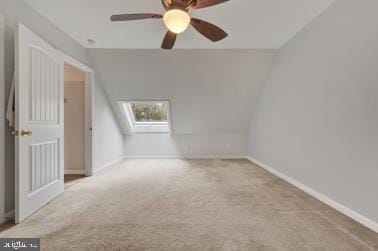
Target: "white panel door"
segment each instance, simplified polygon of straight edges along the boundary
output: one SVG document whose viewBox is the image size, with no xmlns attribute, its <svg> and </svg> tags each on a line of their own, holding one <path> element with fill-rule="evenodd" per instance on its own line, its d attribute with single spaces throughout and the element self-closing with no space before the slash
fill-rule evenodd
<svg viewBox="0 0 378 251">
<path fill-rule="evenodd" d="M 63 100 L 64 90 L 63 61 L 55 49 L 24 26 L 19 23 L 16 44 L 16 169 L 16 194 L 15 217 L 16 223 L 21 222 L 64 191 L 64 111 Z"/>
</svg>

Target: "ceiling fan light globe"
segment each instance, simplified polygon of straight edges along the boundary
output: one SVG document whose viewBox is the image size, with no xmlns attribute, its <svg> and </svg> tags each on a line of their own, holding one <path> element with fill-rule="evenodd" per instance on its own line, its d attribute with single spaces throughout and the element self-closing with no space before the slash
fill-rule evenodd
<svg viewBox="0 0 378 251">
<path fill-rule="evenodd" d="M 184 32 L 188 27 L 190 23 L 191 19 L 191 18 L 188 13 L 182 10 L 178 9 L 173 9 L 166 12 L 163 18 L 165 24 L 168 29 L 172 32 L 178 34 Z"/>
</svg>

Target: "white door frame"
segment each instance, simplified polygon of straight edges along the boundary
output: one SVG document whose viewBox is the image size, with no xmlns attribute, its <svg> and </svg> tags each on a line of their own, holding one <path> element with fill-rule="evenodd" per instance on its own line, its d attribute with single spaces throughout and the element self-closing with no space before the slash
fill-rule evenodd
<svg viewBox="0 0 378 251">
<path fill-rule="evenodd" d="M 62 58 L 64 62 L 79 69 L 85 73 L 85 175 L 90 176 L 94 175 L 94 161 L 93 156 L 94 158 L 93 133 L 93 119 L 94 97 L 93 93 L 94 91 L 94 70 L 91 68 L 72 57 L 63 52 L 58 51 Z"/>
<path fill-rule="evenodd" d="M 4 67 L 5 59 L 4 61 L 5 53 L 4 49 L 5 45 L 5 21 L 4 17 L 0 13 L 0 185 L 1 183 L 0 192 L 0 225 L 4 221 L 5 207 L 5 98 L 6 100 L 5 93 L 5 84 Z"/>
</svg>

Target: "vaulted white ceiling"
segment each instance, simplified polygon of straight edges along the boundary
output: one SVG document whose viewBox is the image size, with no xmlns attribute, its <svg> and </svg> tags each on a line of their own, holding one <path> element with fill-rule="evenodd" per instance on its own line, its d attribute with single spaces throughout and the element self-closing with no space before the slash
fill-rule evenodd
<svg viewBox="0 0 378 251">
<path fill-rule="evenodd" d="M 224 4 L 201 10 L 192 11 L 192 16 L 209 21 L 225 29 L 230 35 L 226 40 L 214 44 L 201 36 L 192 28 L 180 35 L 175 48 L 279 48 L 327 8 L 334 0 L 232 0 Z M 100 48 L 160 48 L 161 42 L 166 30 L 162 20 L 148 20 L 118 23 L 111 23 L 109 17 L 114 14 L 148 12 L 164 13 L 160 0 L 33 0 L 23 0 L 85 47 Z M 87 39 L 93 39 L 97 43 L 91 46 L 87 44 Z"/>
</svg>

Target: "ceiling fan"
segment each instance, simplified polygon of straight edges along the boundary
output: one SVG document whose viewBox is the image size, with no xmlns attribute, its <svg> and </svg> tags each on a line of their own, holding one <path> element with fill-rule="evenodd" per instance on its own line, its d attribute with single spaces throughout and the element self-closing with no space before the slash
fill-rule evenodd
<svg viewBox="0 0 378 251">
<path fill-rule="evenodd" d="M 190 24 L 201 34 L 210 40 L 214 42 L 220 41 L 228 36 L 228 34 L 220 28 L 208 22 L 195 18 L 190 18 L 189 11 L 192 9 L 200 9 L 224 3 L 230 0 L 161 0 L 163 6 L 166 11 L 164 15 L 151 13 L 127 14 L 123 14 L 111 16 L 111 21 L 129 21 L 145 19 L 159 19 L 163 18 L 164 23 L 168 29 L 161 46 L 162 49 L 172 49 L 175 43 L 178 34 L 184 32 Z"/>
</svg>

